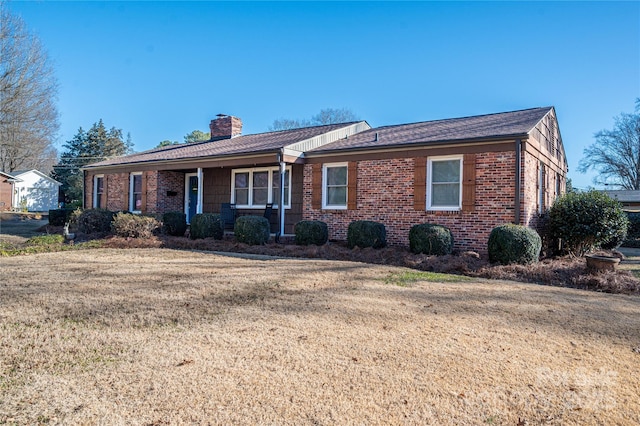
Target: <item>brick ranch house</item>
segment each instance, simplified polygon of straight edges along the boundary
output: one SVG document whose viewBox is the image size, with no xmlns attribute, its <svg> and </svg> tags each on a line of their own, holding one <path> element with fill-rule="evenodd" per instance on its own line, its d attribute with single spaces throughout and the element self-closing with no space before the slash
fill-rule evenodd
<svg viewBox="0 0 640 426">
<path fill-rule="evenodd" d="M 273 226 L 284 234 L 290 234 L 299 220 L 315 219 L 327 222 L 332 240 L 345 240 L 348 223 L 357 220 L 373 220 L 385 224 L 389 244 L 408 245 L 408 232 L 412 225 L 428 222 L 445 225 L 453 231 L 456 249 L 485 251 L 490 230 L 499 224 L 514 223 L 535 227 L 539 214 L 545 211 L 557 196 L 565 191 L 567 163 L 554 107 L 544 107 L 510 112 L 371 128 L 366 121 L 336 124 L 241 136 L 242 122 L 238 117 L 220 115 L 210 123 L 211 139 L 205 142 L 169 146 L 91 164 L 84 168 L 84 204 L 88 207 L 156 214 L 171 211 L 184 211 L 189 219 L 199 212 L 219 212 L 222 203 L 235 203 L 240 214 L 261 214 L 267 203 L 274 203 Z M 278 209 L 282 191 L 284 195 L 284 212 Z M 284 192 L 279 183 L 283 177 Z"/>
</svg>

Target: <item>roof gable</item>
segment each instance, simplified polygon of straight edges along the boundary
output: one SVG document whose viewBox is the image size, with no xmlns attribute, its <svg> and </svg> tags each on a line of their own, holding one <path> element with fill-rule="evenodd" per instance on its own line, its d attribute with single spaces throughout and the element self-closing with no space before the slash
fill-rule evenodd
<svg viewBox="0 0 640 426">
<path fill-rule="evenodd" d="M 16 171 L 12 172 L 14 178 L 18 179 L 23 180 L 29 175 L 34 174 L 41 178 L 49 181 L 55 184 L 60 185 L 61 185 L 61 183 L 41 172 L 35 169 L 32 169 L 28 170 Z"/>
</svg>

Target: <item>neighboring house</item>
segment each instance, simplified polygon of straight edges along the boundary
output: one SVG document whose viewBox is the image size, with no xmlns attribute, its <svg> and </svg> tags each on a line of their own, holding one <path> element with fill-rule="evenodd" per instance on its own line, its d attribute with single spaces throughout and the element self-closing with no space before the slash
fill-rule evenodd
<svg viewBox="0 0 640 426">
<path fill-rule="evenodd" d="M 12 210 L 26 210 L 36 212 L 40 212 L 58 208 L 58 198 L 60 183 L 37 170 L 33 169 L 32 170 L 16 171 L 2 174 L 11 176 L 13 186 L 12 191 L 12 196 L 10 201 Z"/>
<path fill-rule="evenodd" d="M 15 178 L 9 174 L 0 171 L 0 211 L 7 211 L 12 210 L 12 199 L 14 191 L 14 186 Z"/>
<path fill-rule="evenodd" d="M 235 117 L 220 115 L 210 125 L 212 140 L 205 142 L 169 146 L 100 162 L 85 167 L 85 206 L 146 213 L 159 213 L 178 210 L 186 212 L 188 219 L 198 212 L 219 212 L 221 203 L 235 203 L 241 214 L 261 214 L 266 204 L 273 202 L 278 213 L 273 222 L 283 233 L 292 234 L 295 223 L 304 219 L 317 219 L 328 223 L 331 239 L 344 240 L 349 222 L 356 220 L 374 220 L 386 225 L 388 243 L 408 245 L 408 232 L 412 225 L 428 222 L 448 226 L 453 231 L 456 249 L 485 251 L 489 233 L 493 227 L 507 222 L 536 227 L 538 218 L 565 189 L 567 163 L 554 108 L 546 107 L 511 112 L 372 128 L 364 121 L 241 136 L 242 121 Z M 284 170 L 284 220 L 279 216 L 280 170 Z"/>
<path fill-rule="evenodd" d="M 640 190 L 604 190 L 603 192 L 613 198 L 617 200 L 621 203 L 624 210 L 631 212 L 640 212 Z"/>
</svg>

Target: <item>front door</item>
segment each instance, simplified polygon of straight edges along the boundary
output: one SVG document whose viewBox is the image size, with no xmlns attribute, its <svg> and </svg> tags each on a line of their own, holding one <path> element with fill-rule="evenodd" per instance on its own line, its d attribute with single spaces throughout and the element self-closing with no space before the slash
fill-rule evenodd
<svg viewBox="0 0 640 426">
<path fill-rule="evenodd" d="M 198 179 L 197 174 L 186 174 L 185 177 L 185 211 L 187 223 L 190 223 L 191 219 L 195 215 L 197 211 L 198 195 Z"/>
</svg>

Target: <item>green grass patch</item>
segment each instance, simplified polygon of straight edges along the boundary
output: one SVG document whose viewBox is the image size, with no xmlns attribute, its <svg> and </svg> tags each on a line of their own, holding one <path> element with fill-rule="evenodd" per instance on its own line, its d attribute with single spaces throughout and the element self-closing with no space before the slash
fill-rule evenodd
<svg viewBox="0 0 640 426">
<path fill-rule="evenodd" d="M 30 238 L 24 243 L 28 246 L 43 246 L 61 244 L 64 242 L 64 236 L 57 234 L 50 234 L 46 235 L 35 236 Z"/>
<path fill-rule="evenodd" d="M 436 282 L 449 283 L 468 282 L 473 280 L 472 278 L 464 276 L 431 272 L 413 271 L 403 271 L 405 272 L 392 273 L 383 280 L 387 284 L 393 284 L 399 286 L 406 287 L 419 281 Z"/>
<path fill-rule="evenodd" d="M 63 236 L 59 235 L 45 235 L 33 237 L 26 241 L 24 245 L 18 246 L 0 242 L 0 257 L 4 257 L 26 255 L 40 253 L 65 251 L 98 248 L 102 247 L 102 241 L 98 240 L 94 240 L 86 242 L 74 244 L 65 244 Z"/>
</svg>

